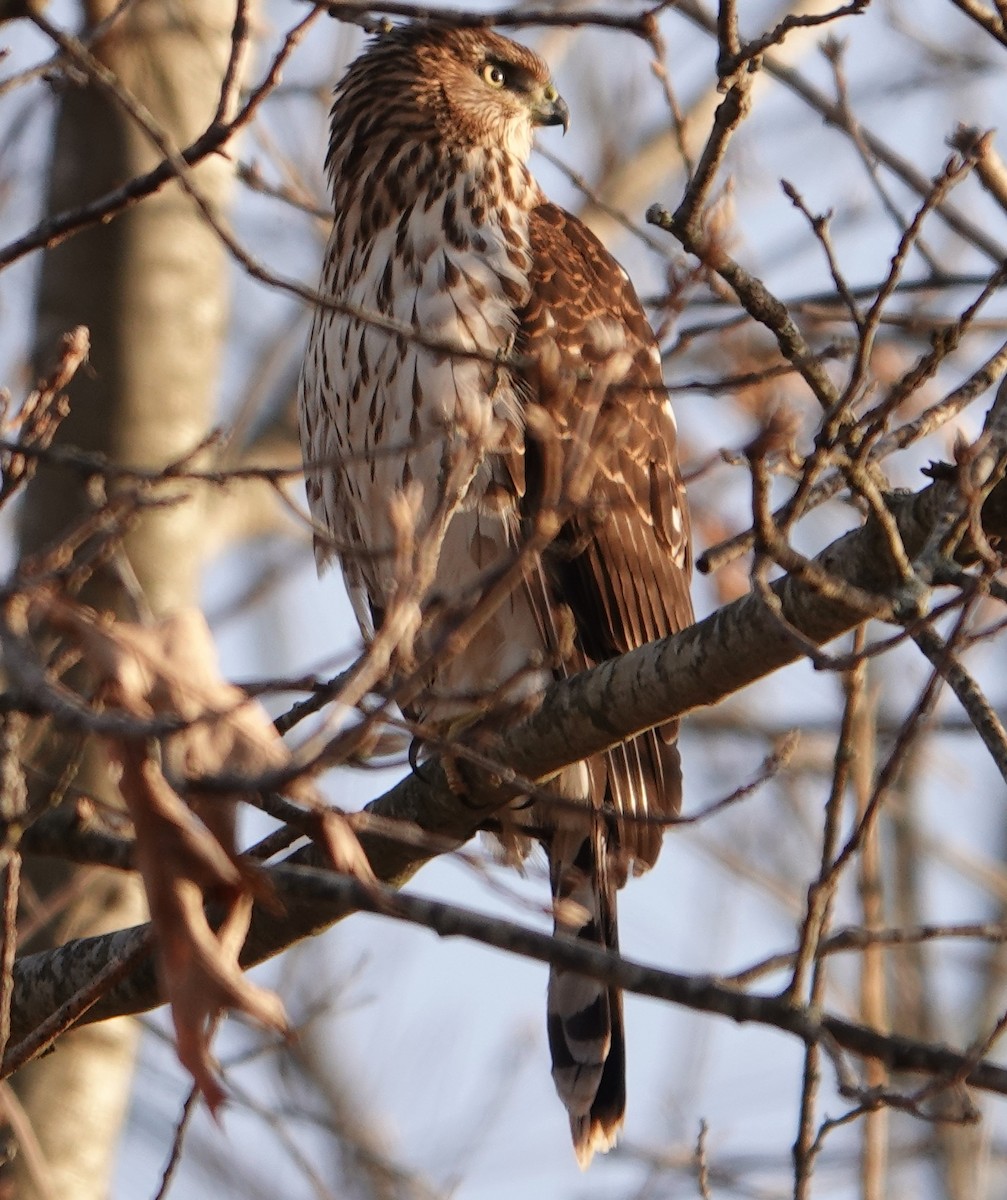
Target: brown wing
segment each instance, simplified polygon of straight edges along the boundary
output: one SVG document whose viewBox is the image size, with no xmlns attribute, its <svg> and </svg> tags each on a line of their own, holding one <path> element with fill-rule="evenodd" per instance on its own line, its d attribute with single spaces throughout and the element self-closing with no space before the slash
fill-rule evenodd
<svg viewBox="0 0 1007 1200">
<path fill-rule="evenodd" d="M 606 392 L 592 433 L 599 460 L 588 503 L 571 519 L 545 558 L 545 569 L 555 600 L 567 606 L 573 617 L 577 658 L 570 668 L 593 664 L 684 628 L 694 620 L 689 590 L 691 563 L 688 512 L 677 460 L 676 429 L 664 385 L 657 342 L 627 274 L 579 219 L 546 202 L 532 212 L 530 230 L 532 256 L 531 297 L 521 316 L 518 350 L 532 363 L 525 374 L 530 398 L 549 412 L 558 428 L 571 431 L 596 393 L 590 378 L 621 343 L 626 374 Z M 623 814 L 662 815 L 677 811 L 681 789 L 675 723 L 614 749 L 607 757 L 605 781 L 609 798 Z M 652 864 L 660 847 L 661 829 L 628 826 L 622 832 L 623 851 L 642 868 Z M 543 451 L 530 437 L 526 449 L 526 504 L 533 508 L 542 490 Z"/>
</svg>

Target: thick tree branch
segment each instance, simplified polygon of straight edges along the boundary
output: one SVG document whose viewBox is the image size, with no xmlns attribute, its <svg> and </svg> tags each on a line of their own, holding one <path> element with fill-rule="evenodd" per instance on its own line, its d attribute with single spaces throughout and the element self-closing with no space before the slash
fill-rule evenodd
<svg viewBox="0 0 1007 1200">
<path fill-rule="evenodd" d="M 361 838 L 378 879 L 395 887 L 405 882 L 434 854 L 467 841 L 524 779 L 546 779 L 570 761 L 601 751 L 635 733 L 724 698 L 802 656 L 802 638 L 821 646 L 861 622 L 864 613 L 842 598 L 842 588 L 825 598 L 801 575 L 788 575 L 772 585 L 773 609 L 756 593 L 745 596 L 677 635 L 649 645 L 550 688 L 540 709 L 492 744 L 481 745 L 481 755 L 508 766 L 491 775 L 471 773 L 469 795 L 462 799 L 452 792 L 435 759 L 367 807 L 372 814 L 438 840 L 435 851 L 419 837 L 402 838 L 364 831 Z M 16 1041 L 92 979 L 96 964 L 129 952 L 144 932 L 141 928 L 76 942 L 17 963 L 11 1037 Z M 289 894 L 283 914 L 259 913 L 244 952 L 247 966 L 259 962 L 350 913 L 356 905 L 336 890 L 320 895 Z M 883 599 L 899 581 L 883 531 L 873 521 L 832 543 L 814 562 L 836 580 Z M 954 483 L 939 479 L 919 493 L 889 498 L 907 554 L 916 556 L 957 494 Z M 160 1002 L 150 964 L 128 977 L 89 1011 L 88 1020 L 144 1010 Z M 1002 483 L 987 501 L 988 533 L 1007 528 L 1007 491 Z M 299 852 L 295 861 L 310 864 L 311 853 Z M 966 560 L 971 556 L 966 546 L 959 554 Z"/>
<path fill-rule="evenodd" d="M 278 867 L 269 873 L 281 897 L 292 907 L 308 904 L 320 908 L 369 911 L 431 929 L 443 937 L 460 936 L 538 961 L 556 964 L 638 994 L 646 995 L 698 1011 L 721 1015 L 740 1023 L 753 1023 L 789 1032 L 807 1044 L 840 1047 L 859 1056 L 883 1061 L 889 1069 L 963 1080 L 977 1088 L 1007 1095 L 1007 1069 L 940 1045 L 885 1033 L 790 1002 L 785 996 L 752 994 L 716 979 L 656 969 L 593 946 L 531 930 L 513 923 L 440 902 L 399 893 L 308 867 Z M 55 952 L 28 956 L 20 962 L 19 991 L 39 989 L 52 1005 L 59 995 L 53 984 L 67 958 L 84 957 L 94 973 L 144 952 L 145 926 L 101 938 L 68 944 Z M 125 987 L 151 979 L 149 958 Z M 108 998 L 89 1012 L 85 1020 L 107 1015 Z M 99 954 L 96 943 L 106 943 Z"/>
</svg>

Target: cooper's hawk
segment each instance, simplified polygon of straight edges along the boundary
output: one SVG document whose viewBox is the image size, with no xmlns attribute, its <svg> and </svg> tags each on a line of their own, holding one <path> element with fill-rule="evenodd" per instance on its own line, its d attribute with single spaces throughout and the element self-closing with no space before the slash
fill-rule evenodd
<svg viewBox="0 0 1007 1200">
<path fill-rule="evenodd" d="M 315 314 L 300 385 L 301 432 L 319 564 L 338 553 L 364 638 L 408 685 L 404 709 L 420 730 L 446 732 L 512 712 L 553 677 L 577 671 L 691 624 L 689 524 L 676 455 L 676 433 L 655 339 L 627 275 L 580 220 L 547 201 L 526 166 L 535 126 L 567 124 L 568 110 L 535 53 L 487 30 L 420 22 L 395 28 L 374 38 L 337 86 L 327 161 L 336 212 L 318 290 L 332 302 Z M 566 770 L 508 822 L 536 834 L 549 856 L 557 934 L 616 948 L 615 893 L 629 874 L 650 868 L 660 850 L 661 820 L 676 812 L 681 795 L 676 726 L 670 724 Z M 555 968 L 548 984 L 548 1030 L 556 1087 L 569 1112 L 576 1154 L 582 1165 L 613 1143 L 625 1113 L 625 1061 L 620 992 Z"/>
</svg>

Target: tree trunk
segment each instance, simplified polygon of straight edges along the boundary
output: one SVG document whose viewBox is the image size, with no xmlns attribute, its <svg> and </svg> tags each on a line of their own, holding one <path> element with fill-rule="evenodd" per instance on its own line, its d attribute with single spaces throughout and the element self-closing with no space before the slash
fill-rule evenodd
<svg viewBox="0 0 1007 1200">
<path fill-rule="evenodd" d="M 82 323 L 91 330 L 90 370 L 80 372 L 71 389 L 72 412 L 60 431 L 60 442 L 133 466 L 159 467 L 192 450 L 210 427 L 227 309 L 227 259 L 215 235 L 181 187 L 173 184 L 106 225 L 90 229 L 46 254 L 40 279 L 35 340 L 36 363 L 45 362 L 63 331 Z M 47 1182 L 15 1160 L 14 1177 L 18 1198 L 53 1196 L 89 1200 L 107 1196 L 118 1133 L 128 1101 L 137 1031 L 135 1022 L 124 1020 L 78 1032 L 63 1039 L 55 1053 L 24 1069 L 15 1084 L 41 1148 Z M 95 56 L 145 106 L 176 145 L 184 145 L 205 128 L 214 113 L 230 46 L 233 6 L 213 0 L 140 0 L 91 48 Z M 67 87 L 60 100 L 46 200 L 49 214 L 75 207 L 155 165 L 162 155 L 113 97 L 92 83 Z M 135 617 L 136 599 L 122 583 L 132 570 L 148 608 L 158 614 L 198 600 L 201 518 L 198 496 L 173 506 L 146 511 L 122 542 L 128 569 L 105 570 L 92 578 L 83 594 L 90 605 Z M 74 879 L 69 867 L 42 861 L 30 863 L 30 883 L 44 901 L 69 887 L 72 898 L 29 948 L 128 925 L 144 919 L 142 896 L 136 878 L 90 870 L 85 880 Z M 22 510 L 19 547 L 23 558 L 55 543 L 92 508 L 81 473 L 51 468 L 38 471 Z M 193 173 L 201 191 L 216 207 L 227 202 L 232 171 L 224 158 L 215 158 Z M 73 749 L 50 738 L 34 761 L 37 789 L 51 789 Z M 108 773 L 98 754 L 86 750 L 72 787 L 108 799 Z M 111 0 L 86 3 L 88 28 L 109 15 Z"/>
</svg>

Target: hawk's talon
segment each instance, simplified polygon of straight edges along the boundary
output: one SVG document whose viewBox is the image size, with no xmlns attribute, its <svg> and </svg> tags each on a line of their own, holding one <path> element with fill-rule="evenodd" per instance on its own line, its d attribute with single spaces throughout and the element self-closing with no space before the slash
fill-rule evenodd
<svg viewBox="0 0 1007 1200">
<path fill-rule="evenodd" d="M 410 742 L 407 755 L 408 763 L 413 774 L 429 787 L 434 782 L 425 769 L 425 763 L 421 762 L 419 758 L 420 749 L 423 744 L 423 738 L 414 736 Z"/>
<path fill-rule="evenodd" d="M 474 811 L 480 807 L 469 799 L 470 790 L 457 763 L 457 756 L 446 750 L 441 757 L 440 763 L 448 789 L 459 802 Z M 435 781 L 427 768 L 427 762 L 419 760 L 419 752 L 423 742 L 422 738 L 414 737 L 409 744 L 408 761 L 413 774 L 426 786 L 433 786 Z"/>
</svg>

